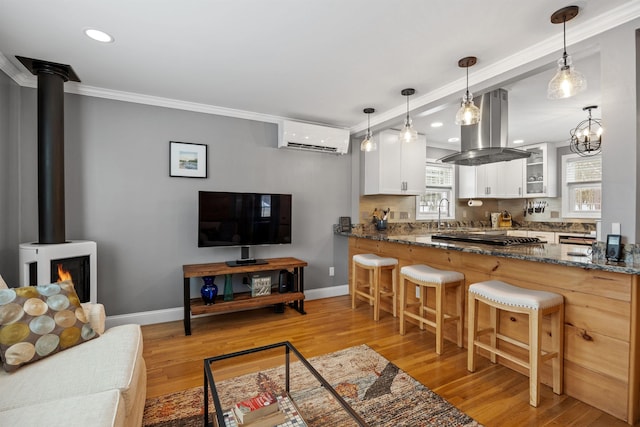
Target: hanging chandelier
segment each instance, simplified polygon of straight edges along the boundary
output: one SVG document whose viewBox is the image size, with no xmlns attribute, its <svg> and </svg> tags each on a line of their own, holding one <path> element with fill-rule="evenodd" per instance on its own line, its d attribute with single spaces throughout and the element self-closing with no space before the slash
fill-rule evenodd
<svg viewBox="0 0 640 427">
<path fill-rule="evenodd" d="M 595 106 L 588 106 L 583 108 L 583 111 L 588 111 L 588 119 L 581 121 L 576 127 L 570 131 L 571 136 L 570 145 L 571 151 L 584 157 L 599 154 L 601 150 L 601 145 L 603 129 L 601 123 L 601 119 L 592 118 L 591 110 L 599 107 Z"/>
<path fill-rule="evenodd" d="M 367 131 L 365 137 L 361 143 L 360 150 L 367 152 L 374 151 L 377 149 L 377 145 L 373 137 L 370 127 L 370 114 L 375 112 L 375 108 L 366 108 L 362 111 L 367 115 L 368 124 Z"/>
<path fill-rule="evenodd" d="M 549 83 L 547 92 L 548 98 L 553 99 L 568 98 L 586 89 L 587 82 L 583 74 L 579 72 L 573 67 L 571 58 L 566 51 L 566 22 L 578 15 L 579 10 L 579 6 L 568 6 L 553 13 L 551 17 L 551 23 L 558 24 L 563 23 L 563 44 L 564 48 L 563 55 L 558 61 L 558 69 L 556 73 Z"/>
<path fill-rule="evenodd" d="M 403 129 L 400 132 L 399 137 L 401 142 L 415 142 L 417 139 L 417 133 L 416 129 L 412 125 L 412 121 L 409 114 L 409 97 L 415 93 L 415 89 L 408 88 L 402 90 L 401 93 L 402 95 L 407 97 L 407 112 Z"/>
<path fill-rule="evenodd" d="M 463 58 L 458 61 L 458 66 L 462 68 L 466 68 L 466 92 L 462 99 L 461 106 L 456 115 L 455 122 L 458 125 L 469 125 L 478 124 L 480 121 L 480 109 L 474 104 L 472 95 L 469 91 L 468 72 L 469 67 L 475 65 L 477 61 L 476 57 L 471 56 Z"/>
</svg>

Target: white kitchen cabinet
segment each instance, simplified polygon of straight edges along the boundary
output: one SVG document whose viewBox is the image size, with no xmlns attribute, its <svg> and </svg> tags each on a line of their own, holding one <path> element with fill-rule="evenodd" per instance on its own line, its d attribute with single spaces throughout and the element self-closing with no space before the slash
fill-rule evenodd
<svg viewBox="0 0 640 427">
<path fill-rule="evenodd" d="M 501 198 L 520 198 L 524 196 L 523 179 L 523 172 L 525 163 L 524 159 L 517 159 L 500 163 L 500 168 L 498 172 L 498 184 L 497 191 Z"/>
<path fill-rule="evenodd" d="M 554 147 L 546 143 L 523 147 L 523 149 L 532 153 L 530 157 L 525 159 L 524 180 L 526 181 L 524 197 L 557 197 L 557 191 L 556 153 Z"/>
<path fill-rule="evenodd" d="M 491 163 L 477 166 L 459 166 L 459 179 L 458 194 L 459 198 L 514 198 L 523 197 L 523 174 L 524 162 L 521 158 L 513 161 Z"/>
<path fill-rule="evenodd" d="M 458 169 L 458 198 L 464 199 L 469 198 L 469 199 L 478 197 L 477 192 L 476 166 L 466 166 L 462 165 L 457 167 Z"/>
<path fill-rule="evenodd" d="M 557 233 L 553 232 L 544 231 L 522 230 L 517 229 L 513 230 L 507 230 L 507 236 L 528 237 L 536 237 L 545 242 L 550 243 L 558 243 L 557 237 Z"/>
<path fill-rule="evenodd" d="M 476 177 L 477 197 L 481 197 L 484 193 L 484 197 L 496 197 L 498 190 L 498 178 L 499 174 L 498 172 L 499 166 L 495 163 L 491 164 L 485 164 L 476 167 Z"/>
<path fill-rule="evenodd" d="M 426 138 L 420 134 L 417 141 L 410 143 L 399 143 L 397 131 L 382 131 L 373 137 L 377 145 L 377 150 L 364 153 L 364 195 L 386 194 L 395 195 L 417 195 L 425 192 Z"/>
<path fill-rule="evenodd" d="M 496 191 L 496 187 L 498 174 L 495 167 L 488 167 L 493 165 L 491 164 L 476 166 L 459 166 L 458 193 L 458 198 L 471 198 L 496 197 L 491 193 Z"/>
<path fill-rule="evenodd" d="M 536 231 L 529 230 L 528 232 L 527 230 L 527 236 L 530 237 L 536 237 L 540 239 L 542 241 L 549 243 L 557 243 L 556 236 L 556 232 Z"/>
</svg>

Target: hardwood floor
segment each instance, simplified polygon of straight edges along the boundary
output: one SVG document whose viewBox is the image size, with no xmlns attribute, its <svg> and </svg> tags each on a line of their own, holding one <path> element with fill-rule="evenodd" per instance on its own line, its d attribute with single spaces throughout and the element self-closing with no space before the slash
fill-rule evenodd
<svg viewBox="0 0 640 427">
<path fill-rule="evenodd" d="M 399 336 L 399 321 L 383 311 L 378 322 L 372 321 L 372 309 L 365 302 L 359 302 L 355 310 L 350 309 L 350 297 L 343 296 L 305 302 L 306 315 L 301 315 L 288 307 L 283 314 L 277 314 L 270 308 L 198 318 L 192 320 L 192 336 L 185 336 L 182 321 L 143 326 L 144 354 L 148 370 L 147 398 L 203 385 L 203 358 L 232 352 L 266 344 L 288 340 L 308 358 L 365 343 L 422 383 L 486 426 L 626 426 L 626 423 L 566 395 L 554 395 L 549 386 L 542 386 L 540 407 L 534 408 L 528 405 L 528 378 L 505 367 L 491 364 L 488 359 L 478 357 L 478 371 L 470 374 L 466 368 L 466 350 L 446 341 L 442 356 L 435 355 L 435 335 L 409 324 L 405 336 Z M 237 371 L 230 370 L 227 375 L 236 375 Z"/>
</svg>

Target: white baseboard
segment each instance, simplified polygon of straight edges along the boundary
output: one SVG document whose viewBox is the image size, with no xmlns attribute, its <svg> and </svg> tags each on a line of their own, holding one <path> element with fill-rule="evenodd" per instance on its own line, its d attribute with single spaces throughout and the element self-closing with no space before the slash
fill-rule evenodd
<svg viewBox="0 0 640 427">
<path fill-rule="evenodd" d="M 336 286 L 324 288 L 305 290 L 305 300 L 313 300 L 326 298 L 345 295 L 349 295 L 349 288 L 348 283 L 344 285 Z"/>
<path fill-rule="evenodd" d="M 120 315 L 110 316 L 106 317 L 106 327 L 109 328 L 125 324 L 135 324 L 144 325 L 182 320 L 184 315 L 184 307 L 173 308 L 143 312 Z M 330 287 L 317 289 L 305 290 L 305 300 L 313 300 L 345 295 L 349 293 L 348 284 L 344 285 Z"/>
</svg>

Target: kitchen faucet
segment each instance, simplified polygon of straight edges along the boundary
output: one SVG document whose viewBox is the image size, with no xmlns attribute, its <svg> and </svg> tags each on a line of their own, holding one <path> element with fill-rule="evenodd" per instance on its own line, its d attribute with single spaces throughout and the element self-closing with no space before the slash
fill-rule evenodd
<svg viewBox="0 0 640 427">
<path fill-rule="evenodd" d="M 441 198 L 438 202 L 438 213 L 437 228 L 439 231 L 441 224 L 441 219 L 440 221 L 441 215 L 441 205 L 443 201 L 446 201 L 447 210 L 448 212 L 449 204 L 449 200 L 446 198 Z"/>
</svg>

